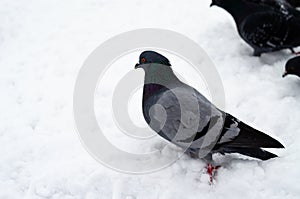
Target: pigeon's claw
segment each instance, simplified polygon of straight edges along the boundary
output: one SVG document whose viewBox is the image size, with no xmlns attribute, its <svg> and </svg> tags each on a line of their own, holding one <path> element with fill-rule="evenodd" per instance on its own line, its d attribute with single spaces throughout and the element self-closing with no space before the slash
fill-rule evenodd
<svg viewBox="0 0 300 199">
<path fill-rule="evenodd" d="M 217 171 L 220 167 L 221 166 L 215 166 L 215 167 L 211 165 L 213 164 L 208 164 L 207 167 L 207 172 L 209 175 L 210 179 L 210 183 L 212 183 L 215 175 Z"/>
</svg>

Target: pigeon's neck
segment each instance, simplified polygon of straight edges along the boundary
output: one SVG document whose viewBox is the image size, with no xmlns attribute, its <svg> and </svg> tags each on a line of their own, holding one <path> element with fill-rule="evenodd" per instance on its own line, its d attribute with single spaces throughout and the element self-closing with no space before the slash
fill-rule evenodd
<svg viewBox="0 0 300 199">
<path fill-rule="evenodd" d="M 151 84 L 156 84 L 165 86 L 165 87 L 173 85 L 181 81 L 176 77 L 170 66 L 156 65 L 158 66 L 152 66 L 146 69 L 145 70 L 145 74 L 144 85 Z"/>
<path fill-rule="evenodd" d="M 145 101 L 149 99 L 152 96 L 159 93 L 159 91 L 173 88 L 180 83 L 180 81 L 175 75 L 172 70 L 169 66 L 164 66 L 160 65 L 162 66 L 156 66 L 145 69 L 144 89 L 143 92 L 143 100 Z"/>
<path fill-rule="evenodd" d="M 157 84 L 145 84 L 143 90 L 143 102 L 145 102 L 152 96 L 159 93 L 164 90 L 167 90 L 167 88 L 161 85 Z"/>
</svg>

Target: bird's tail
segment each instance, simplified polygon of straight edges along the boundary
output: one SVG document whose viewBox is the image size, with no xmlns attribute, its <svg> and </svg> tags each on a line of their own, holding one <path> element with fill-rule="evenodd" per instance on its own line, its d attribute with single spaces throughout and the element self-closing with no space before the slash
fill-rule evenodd
<svg viewBox="0 0 300 199">
<path fill-rule="evenodd" d="M 268 135 L 251 127 L 244 123 L 240 121 L 237 121 L 237 119 L 232 116 L 228 114 L 226 117 L 226 121 L 229 121 L 228 124 L 231 121 L 235 121 L 237 122 L 237 126 L 240 130 L 238 135 L 232 140 L 229 142 L 222 144 L 221 145 L 219 151 L 222 153 L 238 153 L 256 158 L 258 158 L 262 160 L 267 160 L 271 158 L 277 157 L 277 155 L 271 153 L 260 148 L 284 148 L 284 147 L 280 142 Z"/>
<path fill-rule="evenodd" d="M 250 148 L 234 147 L 227 148 L 229 147 L 227 147 L 222 149 L 222 153 L 237 153 L 248 156 L 255 158 L 257 158 L 263 160 L 267 160 L 273 158 L 278 157 L 278 156 L 272 153 L 259 148 Z"/>
<path fill-rule="evenodd" d="M 230 142 L 226 144 L 226 147 L 233 147 L 252 148 L 284 148 L 284 147 L 280 142 L 268 135 L 251 127 L 246 124 L 242 122 L 238 122 L 238 127 L 240 130 L 239 134 L 235 139 Z"/>
</svg>

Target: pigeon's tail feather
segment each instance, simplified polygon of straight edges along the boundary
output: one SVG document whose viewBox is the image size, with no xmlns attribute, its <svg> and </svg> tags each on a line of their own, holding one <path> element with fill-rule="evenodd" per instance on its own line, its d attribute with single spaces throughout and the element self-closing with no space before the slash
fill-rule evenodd
<svg viewBox="0 0 300 199">
<path fill-rule="evenodd" d="M 231 141 L 225 144 L 227 148 L 228 147 L 236 147 L 255 148 L 284 148 L 284 147 L 280 142 L 268 135 L 251 127 L 246 124 L 242 122 L 238 122 L 238 127 L 240 130 L 238 136 Z"/>
<path fill-rule="evenodd" d="M 251 127 L 247 125 L 242 122 L 240 122 L 238 126 L 241 130 L 239 134 L 236 139 L 231 142 L 231 144 L 235 144 L 250 147 L 254 147 L 273 148 L 284 148 L 284 146 L 278 141 L 270 136 Z"/>
<path fill-rule="evenodd" d="M 233 139 L 229 141 L 224 143 L 220 143 L 214 150 L 221 153 L 239 153 L 245 155 L 263 160 L 267 160 L 278 156 L 260 148 L 285 148 L 280 142 L 266 134 L 253 128 L 242 122 L 238 120 L 228 113 L 225 120 L 224 127 L 225 131 L 223 136 L 226 137 L 226 132 L 228 135 L 229 130 L 234 131 L 234 129 L 239 129 L 238 135 L 233 138 Z"/>
<path fill-rule="evenodd" d="M 229 148 L 222 148 L 222 153 L 237 153 L 248 156 L 255 158 L 257 158 L 263 160 L 267 160 L 273 158 L 278 157 L 278 156 L 272 153 L 259 148 L 244 148 L 236 147 L 233 147 Z"/>
</svg>

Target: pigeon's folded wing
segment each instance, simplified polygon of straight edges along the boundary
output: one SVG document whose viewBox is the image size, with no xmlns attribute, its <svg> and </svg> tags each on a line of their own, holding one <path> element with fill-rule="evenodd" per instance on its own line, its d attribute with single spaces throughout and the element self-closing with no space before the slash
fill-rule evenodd
<svg viewBox="0 0 300 199">
<path fill-rule="evenodd" d="M 213 105 L 203 96 L 194 89 L 190 87 L 177 87 L 177 88 L 169 90 L 161 94 L 157 102 L 150 111 L 151 118 L 150 126 L 156 131 L 153 127 L 160 128 L 159 134 L 163 137 L 182 147 L 189 145 L 193 148 L 199 148 L 199 145 L 203 144 L 204 139 L 208 145 L 215 144 L 220 136 L 223 123 L 223 113 Z"/>
<path fill-rule="evenodd" d="M 262 12 L 250 15 L 243 21 L 240 32 L 244 39 L 256 47 L 263 48 L 275 48 L 282 45 L 286 39 L 288 35 L 288 25 L 285 18 L 281 14 L 274 12 L 271 11 L 267 12 Z"/>
</svg>

